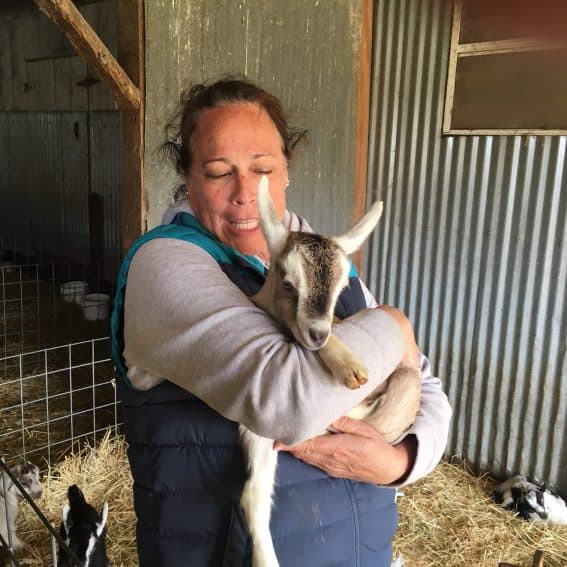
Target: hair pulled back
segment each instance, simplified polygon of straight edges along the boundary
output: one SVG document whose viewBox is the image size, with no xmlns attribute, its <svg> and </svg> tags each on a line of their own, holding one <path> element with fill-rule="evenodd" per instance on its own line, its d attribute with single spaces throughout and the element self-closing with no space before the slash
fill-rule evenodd
<svg viewBox="0 0 567 567">
<path fill-rule="evenodd" d="M 193 158 L 192 137 L 201 114 L 206 110 L 233 103 L 255 103 L 269 115 L 281 136 L 283 153 L 287 160 L 290 160 L 294 147 L 306 134 L 307 130 L 292 128 L 288 125 L 287 119 L 279 99 L 265 90 L 242 77 L 229 77 L 210 83 L 194 84 L 181 93 L 179 107 L 175 115 L 165 128 L 166 138 L 160 148 L 160 154 L 171 162 L 180 176 L 186 177 L 191 167 Z"/>
</svg>

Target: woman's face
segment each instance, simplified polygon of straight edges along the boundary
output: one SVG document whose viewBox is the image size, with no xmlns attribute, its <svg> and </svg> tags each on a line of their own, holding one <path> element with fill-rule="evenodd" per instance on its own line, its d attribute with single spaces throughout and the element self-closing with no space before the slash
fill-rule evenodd
<svg viewBox="0 0 567 567">
<path fill-rule="evenodd" d="M 204 111 L 199 118 L 192 139 L 193 157 L 187 182 L 190 204 L 199 221 L 222 242 L 248 255 L 258 255 L 267 261 L 269 257 L 267 246 L 259 225 L 257 199 L 258 184 L 262 175 L 268 176 L 271 195 L 278 215 L 282 217 L 285 210 L 285 190 L 288 179 L 287 162 L 283 153 L 283 141 L 276 127 L 269 116 L 260 106 L 250 103 L 233 103 Z"/>
</svg>

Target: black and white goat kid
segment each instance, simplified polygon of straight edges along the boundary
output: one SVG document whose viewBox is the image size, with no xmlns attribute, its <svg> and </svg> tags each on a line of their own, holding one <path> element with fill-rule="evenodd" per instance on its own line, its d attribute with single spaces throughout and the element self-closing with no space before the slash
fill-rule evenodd
<svg viewBox="0 0 567 567">
<path fill-rule="evenodd" d="M 80 488 L 76 484 L 68 487 L 68 503 L 64 505 L 60 530 L 60 535 L 68 546 L 82 563 L 82 567 L 109 567 L 110 563 L 107 557 L 105 542 L 106 531 L 105 527 L 108 515 L 108 505 L 106 501 L 100 514 L 87 502 Z M 59 548 L 57 567 L 69 567 L 73 564 L 65 550 Z"/>
<path fill-rule="evenodd" d="M 0 476 L 0 534 L 5 542 L 10 543 L 14 552 L 18 552 L 23 548 L 25 544 L 16 534 L 16 521 L 18 513 L 18 505 L 24 498 L 16 485 L 11 479 L 5 471 Z M 40 480 L 40 475 L 38 467 L 29 461 L 10 468 L 10 471 L 20 484 L 28 495 L 33 499 L 37 499 L 41 497 L 42 493 L 42 486 Z"/>
<path fill-rule="evenodd" d="M 336 302 L 342 290 L 347 286 L 350 267 L 348 256 L 359 248 L 375 227 L 382 213 L 382 202 L 375 203 L 363 218 L 343 236 L 330 237 L 309 233 L 288 231 L 276 215 L 269 192 L 268 179 L 263 175 L 258 188 L 258 202 L 260 223 L 270 251 L 271 263 L 264 285 L 251 299 L 284 327 L 304 348 L 315 351 L 332 375 L 353 390 L 367 382 L 367 371 L 349 348 L 331 333 Z M 269 528 L 273 492 L 277 462 L 277 452 L 273 450 L 273 440 L 260 437 L 241 425 L 240 434 L 249 472 L 240 501 L 253 544 L 252 561 L 254 567 L 276 567 L 278 563 Z M 365 420 L 390 441 L 399 438 L 414 421 L 419 406 L 421 377 L 417 370 L 403 368 L 397 370 L 363 402 L 346 415 Z"/>
<path fill-rule="evenodd" d="M 496 486 L 494 493 L 496 503 L 508 510 L 515 512 L 523 519 L 536 522 L 547 522 L 551 524 L 567 524 L 567 504 L 561 497 L 554 493 L 543 484 L 539 484 L 531 481 L 522 475 L 517 475 Z"/>
</svg>

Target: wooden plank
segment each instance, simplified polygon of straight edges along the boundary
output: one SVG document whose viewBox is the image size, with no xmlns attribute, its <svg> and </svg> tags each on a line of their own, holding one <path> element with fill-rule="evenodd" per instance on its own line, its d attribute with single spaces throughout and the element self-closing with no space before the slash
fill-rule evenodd
<svg viewBox="0 0 567 567">
<path fill-rule="evenodd" d="M 473 136 L 496 136 L 500 135 L 513 136 L 563 136 L 567 135 L 567 130 L 549 130 L 535 129 L 531 130 L 527 129 L 451 129 L 442 133 L 449 135 L 455 135 L 464 136 L 468 135 Z"/>
<path fill-rule="evenodd" d="M 517 53 L 565 49 L 567 45 L 565 41 L 552 40 L 530 39 L 525 38 L 523 39 L 514 39 L 485 42 L 462 44 L 456 46 L 457 55 L 461 57 L 513 53 Z"/>
<path fill-rule="evenodd" d="M 456 0 L 453 13 L 449 60 L 444 111 L 443 122 L 443 133 L 447 135 L 450 131 L 452 120 L 452 114 L 454 98 L 455 84 L 458 56 L 457 51 L 461 25 L 462 13 L 462 0 Z"/>
<path fill-rule="evenodd" d="M 141 105 L 140 91 L 122 68 L 71 0 L 34 0 L 36 4 L 50 19 L 56 23 L 80 56 L 84 59 L 107 84 L 119 106 L 134 109 L 139 109 Z"/>
<path fill-rule="evenodd" d="M 122 66 L 137 85 L 141 94 L 139 109 L 121 109 L 122 148 L 120 193 L 121 227 L 121 247 L 124 255 L 136 238 L 146 230 L 146 202 L 143 189 L 144 131 L 144 59 L 144 19 L 143 0 L 117 0 L 117 16 L 119 33 L 118 40 L 118 57 Z"/>
<path fill-rule="evenodd" d="M 370 107 L 371 75 L 372 69 L 373 0 L 363 0 L 360 36 L 359 65 L 359 74 L 357 104 L 356 147 L 354 179 L 354 198 L 353 213 L 354 221 L 360 220 L 366 210 L 366 196 L 369 136 Z M 362 274 L 363 254 L 362 250 L 355 253 L 353 260 L 360 274 Z"/>
</svg>

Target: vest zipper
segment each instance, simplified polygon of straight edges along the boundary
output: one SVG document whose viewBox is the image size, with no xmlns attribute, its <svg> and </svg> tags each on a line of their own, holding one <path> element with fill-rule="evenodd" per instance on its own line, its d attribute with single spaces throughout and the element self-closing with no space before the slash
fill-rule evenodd
<svg viewBox="0 0 567 567">
<path fill-rule="evenodd" d="M 359 513 L 358 506 L 354 492 L 353 482 L 345 479 L 344 482 L 348 499 L 352 514 L 354 538 L 354 549 L 353 549 L 355 561 L 354 566 L 356 567 L 360 567 L 360 542 Z"/>
</svg>

